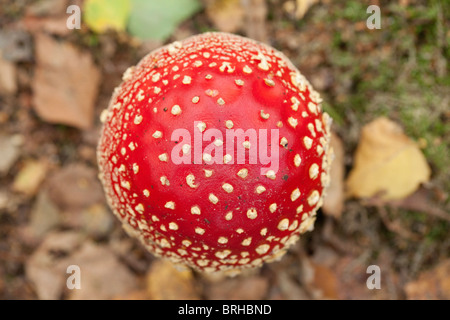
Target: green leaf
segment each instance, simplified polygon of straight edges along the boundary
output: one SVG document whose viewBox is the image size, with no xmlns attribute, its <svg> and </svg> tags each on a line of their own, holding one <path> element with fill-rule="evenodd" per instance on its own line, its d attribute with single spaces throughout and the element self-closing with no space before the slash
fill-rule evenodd
<svg viewBox="0 0 450 320">
<path fill-rule="evenodd" d="M 84 20 L 90 29 L 98 33 L 102 33 L 109 29 L 120 31 L 124 31 L 125 30 L 130 13 L 131 7 L 130 0 L 86 0 L 84 3 Z"/>
<path fill-rule="evenodd" d="M 201 8 L 201 6 L 198 0 L 131 0 L 131 12 L 128 27 L 130 33 L 140 39 L 145 40 L 151 39 L 163 41 L 169 37 L 180 23 L 190 17 Z"/>
</svg>

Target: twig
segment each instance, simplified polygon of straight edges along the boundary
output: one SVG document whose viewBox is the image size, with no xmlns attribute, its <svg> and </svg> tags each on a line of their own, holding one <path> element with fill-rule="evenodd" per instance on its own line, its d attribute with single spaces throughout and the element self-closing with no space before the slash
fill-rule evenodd
<svg viewBox="0 0 450 320">
<path fill-rule="evenodd" d="M 341 253 L 353 255 L 358 255 L 363 251 L 358 247 L 351 242 L 348 242 L 341 239 L 334 233 L 334 228 L 333 219 L 329 217 L 326 217 L 323 230 L 322 236 L 324 241 L 326 242 L 335 249 Z"/>
<path fill-rule="evenodd" d="M 391 221 L 389 217 L 386 209 L 384 206 L 378 205 L 377 207 L 381 218 L 386 227 L 391 231 L 409 240 L 413 240 L 416 241 L 420 240 L 420 237 L 416 234 L 413 233 L 406 229 L 397 221 Z"/>
</svg>

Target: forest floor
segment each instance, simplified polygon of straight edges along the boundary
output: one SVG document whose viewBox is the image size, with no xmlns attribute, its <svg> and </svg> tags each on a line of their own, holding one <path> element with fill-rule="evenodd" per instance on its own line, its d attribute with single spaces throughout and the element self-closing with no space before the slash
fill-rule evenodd
<svg viewBox="0 0 450 320">
<path fill-rule="evenodd" d="M 214 10 L 214 1 L 203 1 L 203 8 L 177 27 L 168 40 L 138 42 L 125 33 L 111 32 L 96 34 L 83 25 L 82 30 L 69 30 L 65 27 L 67 2 L 55 0 L 35 1 L 0 1 L 0 299 L 411 299 L 450 299 L 450 66 L 450 4 L 445 1 L 376 1 L 381 9 L 381 29 L 369 30 L 366 25 L 368 1 L 283 1 L 279 0 L 249 1 L 253 7 L 244 7 L 242 17 L 232 10 Z M 188 270 L 180 273 L 147 252 L 138 242 L 126 235 L 108 207 L 97 174 L 96 147 L 101 126 L 99 119 L 101 111 L 106 108 L 114 88 L 120 84 L 123 72 L 151 50 L 163 44 L 209 30 L 228 30 L 268 43 L 286 54 L 322 96 L 324 109 L 334 118 L 333 129 L 342 142 L 339 161 L 344 174 L 334 182 L 341 192 L 354 165 L 354 157 L 364 126 L 383 115 L 398 124 L 425 157 L 432 175 L 405 198 L 387 202 L 378 197 L 360 198 L 334 194 L 334 201 L 343 207 L 319 211 L 314 231 L 308 233 L 278 262 L 265 265 L 260 269 L 231 278 L 210 277 Z M 92 108 L 61 115 L 60 106 L 54 104 L 52 84 L 67 83 L 67 87 L 80 88 L 90 93 L 63 93 L 80 104 L 88 105 L 92 95 Z M 68 290 L 66 268 L 75 262 L 82 266 L 82 290 Z M 60 57 L 71 60 L 71 69 L 46 77 L 45 66 L 57 64 Z M 366 285 L 374 266 L 379 266 L 381 288 L 372 290 Z M 304 12 L 298 9 L 303 3 L 316 2 Z M 97 84 L 98 90 L 85 89 L 91 80 Z M 60 124 L 51 119 L 68 117 Z"/>
</svg>

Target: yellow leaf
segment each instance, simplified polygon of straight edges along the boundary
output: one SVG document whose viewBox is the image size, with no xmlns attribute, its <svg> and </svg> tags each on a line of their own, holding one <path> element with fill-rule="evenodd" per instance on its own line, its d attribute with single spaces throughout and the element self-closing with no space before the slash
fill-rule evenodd
<svg viewBox="0 0 450 320">
<path fill-rule="evenodd" d="M 154 261 L 147 275 L 147 292 L 151 299 L 156 300 L 196 300 L 200 299 L 194 280 L 193 274 L 190 269 L 178 270 L 171 262 L 162 259 Z"/>
<path fill-rule="evenodd" d="M 418 188 L 420 184 L 428 181 L 431 172 L 425 158 L 416 144 L 404 134 L 401 128 L 395 123 L 386 118 L 382 117 L 375 120 L 363 127 L 359 144 L 355 155 L 354 166 L 349 175 L 347 182 L 347 191 L 349 196 L 354 196 L 360 198 L 378 196 L 384 200 L 401 199 L 411 194 Z"/>
<path fill-rule="evenodd" d="M 86 0 L 84 4 L 84 19 L 89 28 L 98 33 L 102 33 L 109 29 L 120 31 L 124 31 L 130 14 L 131 8 L 130 2 L 127 0 Z"/>
<path fill-rule="evenodd" d="M 45 178 L 47 172 L 48 166 L 45 161 L 33 160 L 29 160 L 24 163 L 24 165 L 14 179 L 13 185 L 12 187 L 14 191 L 22 193 L 31 196 L 35 195 L 40 185 Z"/>
</svg>

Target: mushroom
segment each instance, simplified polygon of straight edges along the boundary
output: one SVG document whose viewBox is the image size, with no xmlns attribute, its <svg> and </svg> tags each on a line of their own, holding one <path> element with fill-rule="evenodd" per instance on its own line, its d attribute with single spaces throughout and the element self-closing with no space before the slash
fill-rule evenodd
<svg viewBox="0 0 450 320">
<path fill-rule="evenodd" d="M 97 152 L 101 180 L 110 206 L 129 234 L 139 239 L 148 250 L 154 254 L 205 272 L 236 271 L 246 268 L 253 268 L 280 258 L 302 233 L 312 229 L 329 179 L 329 171 L 332 151 L 329 147 L 331 118 L 321 109 L 321 98 L 305 78 L 282 53 L 266 45 L 247 38 L 225 33 L 204 33 L 157 49 L 143 58 L 137 66 L 129 68 L 124 74 L 122 83 L 115 91 L 108 107 L 102 114 L 103 128 Z"/>
</svg>

